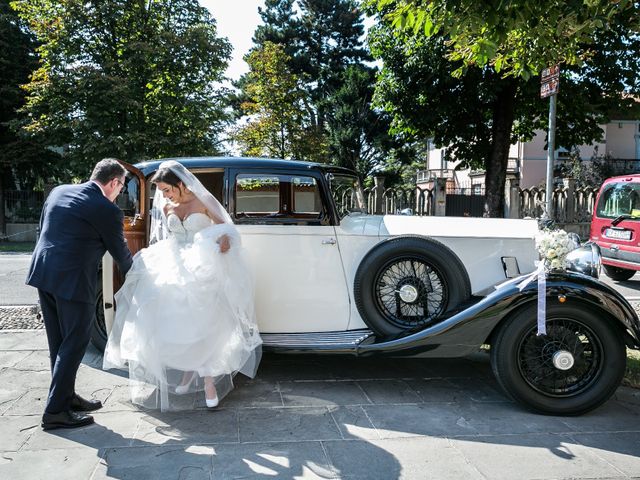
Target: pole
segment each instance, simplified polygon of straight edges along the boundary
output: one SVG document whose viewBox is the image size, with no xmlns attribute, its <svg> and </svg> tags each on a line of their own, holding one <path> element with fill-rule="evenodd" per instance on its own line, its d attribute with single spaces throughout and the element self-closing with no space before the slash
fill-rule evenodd
<svg viewBox="0 0 640 480">
<path fill-rule="evenodd" d="M 550 95 L 549 120 L 548 142 L 547 165 L 546 188 L 546 207 L 545 218 L 553 220 L 552 209 L 553 183 L 553 172 L 555 152 L 555 140 L 556 118 L 556 100 L 557 94 Z"/>
</svg>

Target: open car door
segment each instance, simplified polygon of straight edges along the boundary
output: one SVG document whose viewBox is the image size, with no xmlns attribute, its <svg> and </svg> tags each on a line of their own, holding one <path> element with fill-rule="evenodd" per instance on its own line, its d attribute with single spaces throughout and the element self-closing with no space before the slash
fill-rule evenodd
<svg viewBox="0 0 640 480">
<path fill-rule="evenodd" d="M 149 215 L 148 214 L 147 188 L 144 174 L 137 168 L 125 162 L 120 162 L 127 171 L 125 185 L 115 203 L 124 212 L 124 236 L 132 256 L 147 245 Z M 113 261 L 111 255 L 107 252 L 103 258 L 102 265 L 102 290 L 96 301 L 96 320 L 92 336 L 93 343 L 100 346 L 105 344 L 108 333 L 111 329 L 113 322 L 115 309 L 114 296 L 121 286 L 123 281 L 122 275 Z"/>
</svg>

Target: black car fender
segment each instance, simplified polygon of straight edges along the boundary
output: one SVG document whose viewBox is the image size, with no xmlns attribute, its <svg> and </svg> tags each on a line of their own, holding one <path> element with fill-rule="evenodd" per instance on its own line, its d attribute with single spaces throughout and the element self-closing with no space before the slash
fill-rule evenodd
<svg viewBox="0 0 640 480">
<path fill-rule="evenodd" d="M 364 356 L 379 353 L 384 353 L 403 356 L 438 357 L 442 358 L 464 356 L 477 351 L 482 344 L 490 343 L 491 337 L 511 315 L 537 301 L 537 282 L 535 278 L 523 287 L 518 287 L 529 275 L 523 275 L 502 285 L 490 294 L 459 310 L 449 317 L 436 324 L 418 332 L 406 332 L 399 336 L 382 338 L 375 336 L 370 337 L 358 346 L 356 354 Z M 583 274 L 568 272 L 550 272 L 546 278 L 547 304 L 558 303 L 569 305 L 575 302 L 579 302 L 601 312 L 603 321 L 615 323 L 622 331 L 627 345 L 631 348 L 640 349 L 640 322 L 636 313 L 627 300 L 619 293 L 607 285 Z"/>
</svg>

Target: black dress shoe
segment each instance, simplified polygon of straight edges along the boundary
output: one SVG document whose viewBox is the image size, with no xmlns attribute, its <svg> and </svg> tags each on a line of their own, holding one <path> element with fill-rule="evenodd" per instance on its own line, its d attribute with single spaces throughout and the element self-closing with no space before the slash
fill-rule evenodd
<svg viewBox="0 0 640 480">
<path fill-rule="evenodd" d="M 80 427 L 94 423 L 94 418 L 89 415 L 72 411 L 66 411 L 54 414 L 44 412 L 41 425 L 44 430 L 48 430 L 60 428 L 73 428 Z"/>
<path fill-rule="evenodd" d="M 94 411 L 99 409 L 103 406 L 100 400 L 88 400 L 81 397 L 77 394 L 73 395 L 70 405 L 70 410 L 77 412 L 87 412 Z"/>
</svg>

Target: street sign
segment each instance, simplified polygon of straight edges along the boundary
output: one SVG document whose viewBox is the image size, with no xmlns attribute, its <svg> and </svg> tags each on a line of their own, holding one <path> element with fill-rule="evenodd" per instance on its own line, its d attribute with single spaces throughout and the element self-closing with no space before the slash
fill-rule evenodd
<svg viewBox="0 0 640 480">
<path fill-rule="evenodd" d="M 559 78 L 559 65 L 555 65 L 548 68 L 543 69 L 541 73 L 541 83 L 544 83 L 549 81 L 554 78 L 557 79 Z"/>
<path fill-rule="evenodd" d="M 559 79 L 554 79 L 550 81 L 541 84 L 540 95 L 542 99 L 546 98 L 558 93 L 559 89 Z"/>
<path fill-rule="evenodd" d="M 559 65 L 555 65 L 548 68 L 542 70 L 541 75 L 541 82 L 540 95 L 543 99 L 551 96 L 558 93 L 559 89 L 559 75 L 560 71 L 559 69 Z"/>
</svg>

